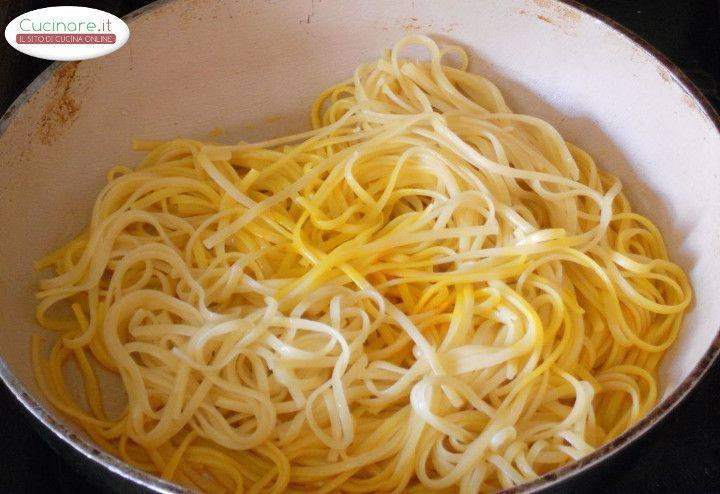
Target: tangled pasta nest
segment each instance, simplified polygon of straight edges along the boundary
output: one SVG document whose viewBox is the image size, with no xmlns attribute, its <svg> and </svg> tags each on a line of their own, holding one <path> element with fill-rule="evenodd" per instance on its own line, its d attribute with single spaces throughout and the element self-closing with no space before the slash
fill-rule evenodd
<svg viewBox="0 0 720 494">
<path fill-rule="evenodd" d="M 660 233 L 650 221 L 632 211 L 616 178 L 599 172 L 589 154 L 566 142 L 552 126 L 538 118 L 512 113 L 495 85 L 467 70 L 467 55 L 458 47 L 441 48 L 424 36 L 405 38 L 374 63 L 360 66 L 352 79 L 323 91 L 311 110 L 312 131 L 259 143 L 227 145 L 183 139 L 135 144 L 148 154 L 136 168 L 114 167 L 95 204 L 89 226 L 75 239 L 37 264 L 56 273 L 40 283 L 38 318 L 43 327 L 61 332 L 48 358 L 43 356 L 39 336 L 32 342 L 37 379 L 48 398 L 104 448 L 137 467 L 205 492 L 358 492 L 491 491 L 523 483 L 586 454 L 637 422 L 657 401 L 657 362 L 675 338 L 692 293 L 683 270 L 668 260 Z M 120 376 L 128 400 L 121 413 L 110 416 L 96 372 L 99 367 Z M 84 399 L 76 400 L 66 381 L 66 368 L 73 365 L 82 377 Z M 409 44 L 422 44 L 430 53 L 429 61 L 409 61 L 399 54 Z M 72 307 L 72 320 L 54 315 L 59 306 Z M 459 68 L 442 63 L 448 52 L 462 60 Z"/>
</svg>

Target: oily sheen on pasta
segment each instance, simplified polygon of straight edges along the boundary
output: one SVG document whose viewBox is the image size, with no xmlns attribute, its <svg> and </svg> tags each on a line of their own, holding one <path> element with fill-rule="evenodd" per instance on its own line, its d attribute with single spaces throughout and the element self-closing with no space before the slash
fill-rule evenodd
<svg viewBox="0 0 720 494">
<path fill-rule="evenodd" d="M 512 112 L 493 83 L 467 71 L 468 57 L 459 46 L 438 47 L 430 38 L 410 35 L 373 63 L 359 66 L 351 79 L 323 91 L 311 109 L 312 131 L 262 142 L 227 145 L 187 139 L 135 143 L 147 156 L 134 168 L 114 167 L 97 198 L 88 226 L 77 238 L 37 263 L 55 273 L 40 283 L 37 317 L 42 326 L 60 333 L 48 356 L 39 336 L 32 341 L 37 381 L 51 402 L 83 428 L 101 447 L 142 469 L 203 492 L 487 492 L 518 485 L 591 452 L 641 419 L 658 400 L 657 362 L 675 339 L 692 293 L 684 272 L 668 259 L 660 232 L 647 218 L 633 212 L 617 179 L 598 170 L 590 155 L 566 141 L 547 121 Z M 110 413 L 98 373 L 118 375 L 126 398 L 125 407 Z M 407 45 L 419 45 L 430 55 L 414 61 L 402 57 Z M 73 391 L 68 374 L 80 375 L 82 397 Z"/>
</svg>

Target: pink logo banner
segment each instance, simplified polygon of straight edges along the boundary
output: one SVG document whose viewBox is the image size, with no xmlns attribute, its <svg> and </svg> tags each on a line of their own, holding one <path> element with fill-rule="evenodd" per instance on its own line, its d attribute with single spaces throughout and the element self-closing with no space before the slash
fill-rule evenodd
<svg viewBox="0 0 720 494">
<path fill-rule="evenodd" d="M 116 34 L 88 34 L 66 33 L 59 33 L 41 34 L 33 33 L 31 34 L 16 34 L 16 42 L 19 44 L 114 44 L 116 41 Z"/>
</svg>

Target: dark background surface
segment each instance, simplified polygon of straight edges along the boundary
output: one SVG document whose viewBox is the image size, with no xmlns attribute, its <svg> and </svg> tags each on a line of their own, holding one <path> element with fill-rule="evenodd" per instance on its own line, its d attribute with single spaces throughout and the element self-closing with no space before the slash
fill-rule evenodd
<svg viewBox="0 0 720 494">
<path fill-rule="evenodd" d="M 634 492 L 655 493 L 678 492 L 720 492 L 720 364 L 716 363 L 689 397 L 660 424 L 640 440 L 615 456 L 609 462 L 553 492 Z M 585 4 L 610 17 L 642 36 L 682 68 L 715 105 L 720 108 L 718 85 L 720 78 L 720 0 L 661 1 L 657 0 L 585 0 Z M 64 494 L 97 491 L 75 468 L 56 455 L 36 433 L 30 421 L 6 389 L 0 384 L 0 493 L 42 493 L 51 491 Z M 2 40 L 0 44 L 0 112 L 4 111 L 14 99 L 49 63 L 20 54 Z M 79 2 L 36 0 L 0 0 L 0 24 L 3 28 L 10 20 L 24 12 L 43 7 L 72 4 L 97 8 L 122 16 L 150 2 L 139 0 L 104 0 Z"/>
</svg>

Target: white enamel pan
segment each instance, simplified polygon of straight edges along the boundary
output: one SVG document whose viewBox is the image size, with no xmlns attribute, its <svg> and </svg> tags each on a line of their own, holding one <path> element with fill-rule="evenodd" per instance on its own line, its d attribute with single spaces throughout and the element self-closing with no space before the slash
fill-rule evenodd
<svg viewBox="0 0 720 494">
<path fill-rule="evenodd" d="M 423 32 L 442 42 L 460 43 L 472 53 L 472 69 L 496 82 L 514 110 L 542 117 L 555 125 L 566 138 L 588 150 L 605 170 L 620 176 L 634 207 L 660 225 L 672 257 L 689 272 L 696 297 L 678 340 L 664 360 L 660 371 L 661 393 L 659 404 L 639 424 L 587 457 L 515 489 L 519 492 L 534 492 L 574 476 L 605 459 L 646 432 L 682 400 L 711 365 L 719 350 L 720 290 L 720 140 L 718 115 L 690 82 L 660 54 L 626 30 L 579 5 L 552 0 L 367 0 L 209 1 L 159 1 L 126 17 L 131 39 L 122 49 L 108 56 L 74 64 L 53 64 L 29 86 L 0 120 L 0 377 L 36 421 L 52 445 L 115 491 L 185 492 L 183 488 L 142 473 L 101 451 L 42 398 L 32 376 L 29 337 L 39 329 L 34 319 L 36 275 L 31 262 L 73 237 L 88 220 L 90 208 L 110 166 L 136 163 L 141 155 L 130 150 L 131 138 L 205 137 L 216 125 L 227 130 L 226 141 L 251 140 L 307 129 L 309 107 L 316 94 L 330 84 L 349 77 L 356 64 L 372 59 L 407 33 Z"/>
</svg>

